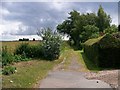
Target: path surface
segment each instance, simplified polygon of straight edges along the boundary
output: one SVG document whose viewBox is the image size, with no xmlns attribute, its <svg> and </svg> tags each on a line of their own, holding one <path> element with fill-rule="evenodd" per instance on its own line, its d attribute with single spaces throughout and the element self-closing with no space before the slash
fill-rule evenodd
<svg viewBox="0 0 120 90">
<path fill-rule="evenodd" d="M 69 50 L 65 52 L 67 53 L 66 54 L 64 58 L 63 62 L 62 62 L 57 66 L 52 70 L 54 71 L 49 72 L 48 76 L 44 79 L 41 82 L 39 87 L 42 88 L 112 88 L 109 86 L 110 85 L 102 81 L 98 80 L 89 80 L 84 77 L 85 75 L 85 73 L 81 71 L 82 69 L 83 71 L 84 67 L 80 62 L 79 64 L 79 58 L 76 52 L 77 51 Z"/>
</svg>

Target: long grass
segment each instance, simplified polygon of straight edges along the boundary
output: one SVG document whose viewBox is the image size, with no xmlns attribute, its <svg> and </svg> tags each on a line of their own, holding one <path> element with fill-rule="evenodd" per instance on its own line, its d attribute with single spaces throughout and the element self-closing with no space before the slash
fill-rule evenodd
<svg viewBox="0 0 120 90">
<path fill-rule="evenodd" d="M 61 62 L 62 62 L 62 59 L 63 61 L 65 55 L 62 55 L 66 53 L 63 53 L 65 49 L 63 48 L 67 47 L 65 45 L 65 43 L 64 43 L 62 52 L 59 58 L 60 59 L 58 59 L 54 61 L 49 61 L 38 59 L 37 60 L 25 61 L 17 63 L 15 63 L 11 66 L 15 66 L 17 68 L 17 72 L 8 76 L 4 75 L 2 75 L 2 87 L 5 88 L 30 88 L 34 87 L 36 83 L 40 81 L 42 79 L 46 77 L 47 73 L 51 70 L 52 70 L 53 67 Z M 10 52 L 14 52 L 14 51 L 18 44 L 19 45 L 20 43 L 24 43 L 23 42 L 19 42 L 15 41 L 17 42 L 3 42 L 3 46 L 8 46 L 9 53 Z M 39 43 L 38 41 L 34 42 L 30 41 L 26 43 L 28 43 L 34 45 Z"/>
<path fill-rule="evenodd" d="M 17 46 L 22 43 L 28 43 L 32 45 L 35 45 L 41 42 L 39 41 L 4 41 L 2 42 L 0 42 L 1 43 L 2 43 L 2 46 L 7 46 L 8 50 L 8 51 L 13 53 Z"/>
</svg>

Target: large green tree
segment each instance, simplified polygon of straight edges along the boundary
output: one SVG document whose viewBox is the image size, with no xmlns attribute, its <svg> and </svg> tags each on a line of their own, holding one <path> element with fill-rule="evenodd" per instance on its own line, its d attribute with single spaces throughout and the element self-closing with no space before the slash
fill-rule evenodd
<svg viewBox="0 0 120 90">
<path fill-rule="evenodd" d="M 98 37 L 99 35 L 99 28 L 94 25 L 86 25 L 85 27 L 84 25 L 84 30 L 81 34 L 81 39 L 82 37 L 83 42 L 89 39 Z"/>
<path fill-rule="evenodd" d="M 79 40 L 80 42 L 79 37 L 79 31 L 80 30 L 76 29 L 76 24 L 79 19 L 80 15 L 81 14 L 74 10 L 70 12 L 69 15 L 70 15 L 67 20 L 65 20 L 61 25 L 60 23 L 57 27 L 57 30 L 61 33 L 63 33 L 69 35 L 71 41 L 72 39 L 74 41 L 74 45 L 78 45 Z"/>
<path fill-rule="evenodd" d="M 66 34 L 70 37 L 70 41 L 71 41 L 75 42 L 73 43 L 76 47 L 80 47 L 80 43 L 82 43 L 84 41 L 82 37 L 81 39 L 82 32 L 84 31 L 84 26 L 89 25 L 95 25 L 96 27 L 97 23 L 96 25 L 97 17 L 95 13 L 91 13 L 83 14 L 80 15 L 80 13 L 74 10 L 70 12 L 69 15 L 70 15 L 67 20 L 65 20 L 61 25 L 60 23 L 57 27 L 57 30 L 61 33 Z"/>
<path fill-rule="evenodd" d="M 104 32 L 105 33 L 109 33 L 110 34 L 118 32 L 118 27 L 115 25 L 111 25 L 111 26 L 105 29 Z"/>
<path fill-rule="evenodd" d="M 97 21 L 97 27 L 98 27 L 100 32 L 104 32 L 102 31 L 104 30 L 109 27 L 110 27 L 111 20 L 110 15 L 107 15 L 105 11 L 104 13 L 104 10 L 101 5 L 100 6 L 97 13 L 98 16 Z"/>
<path fill-rule="evenodd" d="M 69 15 L 68 19 L 63 22 L 63 23 L 58 25 L 57 28 L 57 30 L 61 33 L 66 34 L 70 37 L 70 41 L 73 41 L 73 44 L 78 47 L 80 47 L 81 43 L 82 43 L 86 40 L 93 37 L 94 35 L 98 36 L 99 33 L 97 32 L 103 32 L 106 28 L 110 27 L 111 20 L 110 16 L 105 13 L 102 7 L 101 5 L 98 10 L 97 16 L 95 13 L 91 13 L 81 14 L 75 10 L 71 11 L 69 14 Z M 96 34 L 93 34 L 94 33 Z M 85 36 L 86 35 L 88 36 Z"/>
</svg>

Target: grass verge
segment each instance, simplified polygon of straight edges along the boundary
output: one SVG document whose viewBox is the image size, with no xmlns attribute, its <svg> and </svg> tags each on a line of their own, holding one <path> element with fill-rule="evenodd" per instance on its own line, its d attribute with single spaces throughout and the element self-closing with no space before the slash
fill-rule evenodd
<svg viewBox="0 0 120 90">
<path fill-rule="evenodd" d="M 35 83 L 42 79 L 47 75 L 48 71 L 52 69 L 54 66 L 55 65 L 61 62 L 62 59 L 58 60 L 52 61 L 39 60 L 35 60 L 22 62 L 17 63 L 14 65 L 13 66 L 17 67 L 17 72 L 14 74 L 8 76 L 4 75 L 2 75 L 2 79 L 3 79 L 2 83 L 2 87 L 5 88 L 30 88 L 34 87 Z"/>
</svg>

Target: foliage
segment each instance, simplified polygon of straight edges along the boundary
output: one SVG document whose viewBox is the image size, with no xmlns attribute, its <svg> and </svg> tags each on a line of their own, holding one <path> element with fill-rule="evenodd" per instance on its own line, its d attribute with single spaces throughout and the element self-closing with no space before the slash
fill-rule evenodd
<svg viewBox="0 0 120 90">
<path fill-rule="evenodd" d="M 83 27 L 84 29 L 84 30 L 81 34 L 81 39 L 82 37 L 84 42 L 85 41 L 92 38 L 97 38 L 99 35 L 99 28 L 95 27 L 97 26 L 92 25 L 88 25 Z"/>
<path fill-rule="evenodd" d="M 120 25 L 118 25 L 118 30 L 120 33 Z"/>
<path fill-rule="evenodd" d="M 97 23 L 97 27 L 98 27 L 100 32 L 103 32 L 103 30 L 110 26 L 111 20 L 110 15 L 107 15 L 104 11 L 104 10 L 101 5 L 100 6 L 97 13 L 98 14 Z"/>
<path fill-rule="evenodd" d="M 43 58 L 51 60 L 56 59 L 58 58 L 60 53 L 60 49 L 61 39 L 57 32 L 52 32 L 52 30 L 48 28 L 46 29 L 39 30 L 37 34 L 42 37 L 43 41 L 42 40 L 41 44 L 35 45 L 30 45 L 27 43 L 23 43 L 18 46 L 15 51 L 15 54 L 22 56 L 22 58 Z M 20 58 L 21 59 L 18 55 L 16 58 Z"/>
<path fill-rule="evenodd" d="M 4 66 L 12 63 L 13 61 L 13 55 L 12 54 L 8 52 L 7 47 L 8 46 L 4 46 L 3 48 L 2 46 L 2 66 Z"/>
<path fill-rule="evenodd" d="M 115 33 L 118 32 L 118 29 L 116 25 L 113 25 L 109 27 L 104 30 L 104 33 L 109 34 Z"/>
<path fill-rule="evenodd" d="M 82 48 L 79 48 L 80 47 L 82 46 L 80 45 L 88 39 L 93 37 L 97 37 L 99 32 L 103 32 L 103 30 L 110 26 L 111 20 L 110 16 L 106 14 L 101 6 L 100 5 L 97 16 L 95 13 L 93 13 L 81 14 L 75 10 L 72 11 L 68 14 L 70 15 L 67 20 L 63 21 L 63 23 L 58 25 L 57 28 L 57 30 L 61 33 L 66 34 L 71 38 L 69 39 L 71 43 L 72 41 L 74 45 L 74 46 L 78 47 L 79 50 L 80 49 Z M 96 33 L 94 34 L 89 34 L 93 32 L 94 32 Z M 86 33 L 87 35 L 87 36 L 85 35 Z M 94 28 L 95 26 L 95 30 Z M 89 25 L 91 26 L 88 26 Z M 87 30 L 88 29 L 90 30 Z"/>
<path fill-rule="evenodd" d="M 23 55 L 14 55 L 14 62 L 27 61 L 31 59 L 29 58 L 27 58 Z"/>
<path fill-rule="evenodd" d="M 43 55 L 45 59 L 53 60 L 58 58 L 60 53 L 61 38 L 60 35 L 59 36 L 57 32 L 51 32 L 53 31 L 49 28 L 45 29 L 42 29 L 40 32 L 39 30 L 37 34 L 42 37 L 43 41 L 42 43 Z"/>
<path fill-rule="evenodd" d="M 14 55 L 9 52 L 8 51 L 7 46 L 3 46 L 2 49 L 2 66 L 5 66 L 10 64 L 14 62 L 25 61 L 27 61 L 31 58 L 26 58 L 26 55 Z"/>
<path fill-rule="evenodd" d="M 15 53 L 15 54 L 23 56 L 21 57 L 25 59 L 26 58 L 32 58 L 41 57 L 42 55 L 42 49 L 41 44 L 35 45 L 30 45 L 27 43 L 23 43 L 21 44 L 16 48 Z"/>
<path fill-rule="evenodd" d="M 120 55 L 119 56 L 120 52 L 120 38 L 118 37 L 120 33 L 117 33 L 112 35 L 108 34 L 101 38 L 96 41 L 93 39 L 95 42 L 96 43 L 89 44 L 89 40 L 85 42 L 84 47 L 84 51 L 88 58 L 91 60 L 97 65 L 101 67 L 111 68 L 109 67 L 116 68 L 120 68 L 119 63 L 120 65 L 120 59 L 119 61 Z"/>
<path fill-rule="evenodd" d="M 120 39 L 120 32 L 115 32 L 117 33 L 113 33 L 112 36 L 117 39 Z"/>
<path fill-rule="evenodd" d="M 16 67 L 10 66 L 5 66 L 3 69 L 2 73 L 5 75 L 9 75 L 15 73 Z"/>
<path fill-rule="evenodd" d="M 24 55 L 24 56 L 28 55 L 29 49 L 29 47 L 28 43 L 23 43 L 19 45 L 16 49 L 15 54 L 17 54 Z"/>
</svg>

